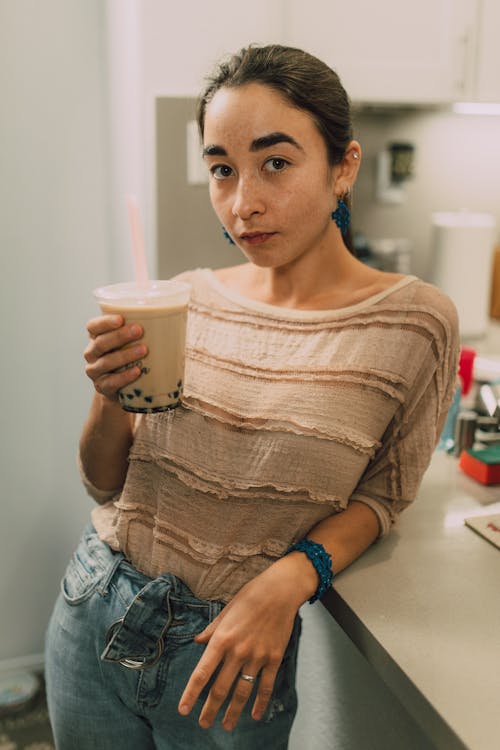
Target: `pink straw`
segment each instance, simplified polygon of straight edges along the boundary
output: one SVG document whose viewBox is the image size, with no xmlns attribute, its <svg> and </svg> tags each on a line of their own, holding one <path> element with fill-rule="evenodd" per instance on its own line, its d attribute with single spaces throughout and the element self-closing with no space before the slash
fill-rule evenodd
<svg viewBox="0 0 500 750">
<path fill-rule="evenodd" d="M 149 286 L 149 282 L 146 259 L 143 234 L 137 202 L 135 196 L 128 196 L 127 201 L 131 233 L 135 276 L 136 282 L 140 288 L 146 290 Z"/>
</svg>

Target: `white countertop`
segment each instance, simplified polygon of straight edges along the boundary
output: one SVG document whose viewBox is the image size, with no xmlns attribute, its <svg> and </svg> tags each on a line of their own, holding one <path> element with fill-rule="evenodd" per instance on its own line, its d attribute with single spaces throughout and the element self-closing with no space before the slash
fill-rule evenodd
<svg viewBox="0 0 500 750">
<path fill-rule="evenodd" d="M 401 516 L 397 527 L 388 537 L 371 548 L 335 580 L 333 589 L 323 600 L 324 604 L 437 747 L 444 750 L 497 750 L 500 746 L 498 723 L 500 710 L 500 550 L 464 525 L 464 517 L 500 512 L 500 486 L 485 488 L 458 470 L 456 458 L 437 451 L 425 476 L 417 499 Z"/>
</svg>

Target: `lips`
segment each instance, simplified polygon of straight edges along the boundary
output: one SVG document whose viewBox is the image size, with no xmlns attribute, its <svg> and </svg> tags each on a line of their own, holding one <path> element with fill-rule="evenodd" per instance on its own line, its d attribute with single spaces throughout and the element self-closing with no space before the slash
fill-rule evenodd
<svg viewBox="0 0 500 750">
<path fill-rule="evenodd" d="M 240 239 L 245 242 L 252 244 L 260 244 L 265 242 L 269 239 L 275 235 L 275 232 L 252 232 L 240 235 Z"/>
</svg>

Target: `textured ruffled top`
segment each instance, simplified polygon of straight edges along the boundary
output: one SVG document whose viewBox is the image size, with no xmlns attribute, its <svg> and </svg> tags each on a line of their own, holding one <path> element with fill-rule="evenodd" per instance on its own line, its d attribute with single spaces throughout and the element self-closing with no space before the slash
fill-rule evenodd
<svg viewBox="0 0 500 750">
<path fill-rule="evenodd" d="M 409 275 L 386 290 L 350 307 L 333 310 L 300 310 L 283 308 L 250 300 L 225 287 L 209 269 L 199 269 L 177 277 L 193 284 L 188 320 L 184 403 L 175 411 L 138 416 L 125 486 L 116 492 L 100 492 L 83 477 L 89 493 L 99 502 L 91 517 L 100 537 L 114 549 L 120 549 L 141 572 L 153 577 L 167 571 L 179 576 L 199 598 L 229 601 L 243 584 L 262 571 L 321 520 L 344 509 L 352 499 L 369 505 L 377 515 L 382 536 L 387 533 L 400 511 L 413 501 L 439 435 L 455 388 L 459 341 L 455 309 L 449 299 L 435 287 Z"/>
</svg>

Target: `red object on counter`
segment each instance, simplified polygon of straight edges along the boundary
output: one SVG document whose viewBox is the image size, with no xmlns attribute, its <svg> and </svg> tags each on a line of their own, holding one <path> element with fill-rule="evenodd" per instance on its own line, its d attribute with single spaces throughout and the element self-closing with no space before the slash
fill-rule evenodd
<svg viewBox="0 0 500 750">
<path fill-rule="evenodd" d="M 500 484 L 500 445 L 490 446 L 490 447 L 478 450 L 469 449 L 462 451 L 458 464 L 463 472 L 477 481 L 485 485 Z"/>
<path fill-rule="evenodd" d="M 474 360 L 476 356 L 476 351 L 470 348 L 462 347 L 460 353 L 458 374 L 462 382 L 462 394 L 465 395 L 469 392 L 473 378 L 473 370 Z"/>
</svg>

